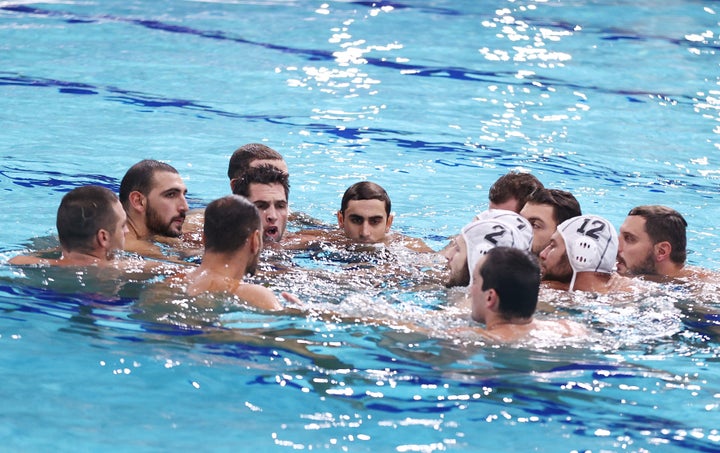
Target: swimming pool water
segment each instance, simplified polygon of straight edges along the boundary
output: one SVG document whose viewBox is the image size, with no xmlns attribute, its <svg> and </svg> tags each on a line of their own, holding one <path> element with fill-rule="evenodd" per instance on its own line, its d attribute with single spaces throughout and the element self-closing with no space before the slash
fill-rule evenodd
<svg viewBox="0 0 720 453">
<path fill-rule="evenodd" d="M 489 186 L 510 168 L 531 171 L 547 185 L 574 192 L 586 213 L 602 215 L 619 227 L 630 207 L 657 202 L 677 208 L 689 220 L 689 263 L 717 270 L 720 248 L 715 224 L 720 126 L 718 4 L 707 1 L 435 1 L 431 2 L 135 1 L 97 2 L 0 2 L 0 208 L 0 256 L 3 262 L 26 248 L 39 248 L 54 231 L 55 212 L 62 194 L 79 185 L 99 184 L 115 189 L 127 168 L 144 157 L 167 161 L 181 172 L 195 207 L 228 193 L 225 174 L 230 153 L 244 143 L 263 142 L 283 153 L 291 167 L 291 207 L 331 224 L 346 186 L 370 178 L 388 189 L 396 216 L 393 227 L 438 249 L 486 204 Z M 520 348 L 491 346 L 463 338 L 423 335 L 378 326 L 289 315 L 259 315 L 240 310 L 227 314 L 228 331 L 203 335 L 200 327 L 144 316 L 138 305 L 149 284 L 133 280 L 112 296 L 98 279 L 48 270 L 22 273 L 0 264 L 0 410 L 2 447 L 14 451 L 288 450 L 371 451 L 716 451 L 720 446 L 719 305 L 714 285 L 699 293 L 681 289 L 639 295 L 631 302 L 544 292 L 553 308 L 595 328 L 593 340 L 562 347 L 538 344 Z M 443 288 L 410 289 L 328 265 L 338 280 L 301 280 L 313 257 L 297 257 L 298 270 L 276 284 L 318 304 L 336 303 L 351 312 L 421 319 L 449 296 Z"/>
</svg>

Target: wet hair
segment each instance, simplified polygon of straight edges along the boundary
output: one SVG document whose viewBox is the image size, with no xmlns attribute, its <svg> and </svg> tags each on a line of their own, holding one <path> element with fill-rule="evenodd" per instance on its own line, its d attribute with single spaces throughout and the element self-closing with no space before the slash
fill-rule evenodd
<svg viewBox="0 0 720 453">
<path fill-rule="evenodd" d="M 100 229 L 104 229 L 110 232 L 114 232 L 117 225 L 118 217 L 114 209 L 114 204 L 118 201 L 118 197 L 110 190 L 104 187 L 91 185 L 76 188 L 64 195 L 57 211 L 56 225 L 60 244 L 62 248 L 68 251 L 76 251 L 86 253 L 91 252 L 94 248 L 95 236 Z"/>
<path fill-rule="evenodd" d="M 213 201 L 206 206 L 204 217 L 204 247 L 208 251 L 219 253 L 231 253 L 243 247 L 252 233 L 261 229 L 261 221 L 259 212 L 253 203 L 249 201 L 244 197 L 236 195 L 229 195 Z"/>
<path fill-rule="evenodd" d="M 537 258 L 529 252 L 511 247 L 498 246 L 489 250 L 484 261 L 479 270 L 479 275 L 483 278 L 482 291 L 494 289 L 499 297 L 499 311 L 502 316 L 508 319 L 517 317 L 522 318 L 530 318 L 534 313 L 537 306 L 541 275 Z"/>
<path fill-rule="evenodd" d="M 687 246 L 686 231 L 687 223 L 683 216 L 677 211 L 669 207 L 658 205 L 645 205 L 633 208 L 629 211 L 628 216 L 641 216 L 646 220 L 645 229 L 653 244 L 665 241 L 669 242 L 671 246 L 671 250 L 670 259 L 675 263 L 680 264 L 684 264 L 687 256 Z"/>
<path fill-rule="evenodd" d="M 530 173 L 526 173 L 511 171 L 497 179 L 490 188 L 489 193 L 489 201 L 495 204 L 500 204 L 508 201 L 509 199 L 514 198 L 518 200 L 518 210 L 522 209 L 528 197 L 536 191 L 544 187 L 542 183 L 534 176 Z"/>
<path fill-rule="evenodd" d="M 227 173 L 230 180 L 237 178 L 249 169 L 252 162 L 256 160 L 284 160 L 281 154 L 273 149 L 265 145 L 257 143 L 246 144 L 235 150 L 230 159 Z"/>
<path fill-rule="evenodd" d="M 548 205 L 552 206 L 553 210 L 553 218 L 558 225 L 571 218 L 582 215 L 580 204 L 573 194 L 564 190 L 539 188 L 526 199 L 526 203 L 530 203 Z"/>
<path fill-rule="evenodd" d="M 363 181 L 354 184 L 347 189 L 344 194 L 341 203 L 341 213 L 344 214 L 350 201 L 357 200 L 371 200 L 376 199 L 384 202 L 385 206 L 386 215 L 389 216 L 391 211 L 391 201 L 386 191 L 378 184 L 368 181 Z"/>
<path fill-rule="evenodd" d="M 271 165 L 266 164 L 256 167 L 252 167 L 248 169 L 238 177 L 231 180 L 231 185 L 233 194 L 248 197 L 250 196 L 250 184 L 279 184 L 283 186 L 286 198 L 289 198 L 289 191 L 290 187 L 288 174 Z"/>
<path fill-rule="evenodd" d="M 153 178 L 156 172 L 168 172 L 178 174 L 178 171 L 170 165 L 156 160 L 149 159 L 145 159 L 132 166 L 126 173 L 121 181 L 119 193 L 119 198 L 125 209 L 129 209 L 129 197 L 131 192 L 137 191 L 147 197 L 153 186 Z"/>
</svg>

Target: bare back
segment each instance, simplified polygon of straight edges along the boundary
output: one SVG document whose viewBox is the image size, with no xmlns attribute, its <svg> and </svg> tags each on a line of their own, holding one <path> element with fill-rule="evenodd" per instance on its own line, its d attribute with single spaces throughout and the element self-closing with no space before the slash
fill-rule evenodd
<svg viewBox="0 0 720 453">
<path fill-rule="evenodd" d="M 511 343 L 526 340 L 536 340 L 541 339 L 547 341 L 561 341 L 565 339 L 577 339 L 587 335 L 587 330 L 581 325 L 571 321 L 565 320 L 542 320 L 534 319 L 528 323 L 522 324 L 503 324 L 489 330 L 485 329 L 473 329 L 478 333 L 487 338 L 502 343 Z"/>
<path fill-rule="evenodd" d="M 254 307 L 266 310 L 279 310 L 283 308 L 272 291 L 262 286 L 243 282 L 239 280 L 212 272 L 201 269 L 197 269 L 187 275 L 185 280 L 187 283 L 186 291 L 189 296 L 194 296 L 204 293 L 227 293 L 236 296 Z"/>
</svg>

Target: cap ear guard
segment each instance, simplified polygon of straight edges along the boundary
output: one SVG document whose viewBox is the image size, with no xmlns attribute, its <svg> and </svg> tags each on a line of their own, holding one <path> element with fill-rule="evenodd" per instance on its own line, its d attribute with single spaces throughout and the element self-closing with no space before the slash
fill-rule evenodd
<svg viewBox="0 0 720 453">
<path fill-rule="evenodd" d="M 502 222 L 511 229 L 513 241 L 512 244 L 505 244 L 520 249 L 530 251 L 532 247 L 533 231 L 532 226 L 528 220 L 519 214 L 513 211 L 502 209 L 488 209 L 474 216 L 476 221 L 496 220 Z"/>
<path fill-rule="evenodd" d="M 599 258 L 599 252 L 597 242 L 585 236 L 576 238 L 569 250 L 568 256 L 574 264 L 571 265 L 575 269 L 584 269 L 600 261 Z"/>
<path fill-rule="evenodd" d="M 475 255 L 479 256 L 480 257 L 486 255 L 491 249 L 495 247 L 495 245 L 488 243 L 483 243 L 475 247 Z"/>
<path fill-rule="evenodd" d="M 504 223 L 496 220 L 488 219 L 490 220 L 483 220 L 475 221 L 465 226 L 461 232 L 466 244 L 468 270 L 470 274 L 470 284 L 473 280 L 473 272 L 476 265 L 480 258 L 486 254 L 491 249 L 500 245 L 511 246 L 514 242 L 512 230 Z"/>
</svg>

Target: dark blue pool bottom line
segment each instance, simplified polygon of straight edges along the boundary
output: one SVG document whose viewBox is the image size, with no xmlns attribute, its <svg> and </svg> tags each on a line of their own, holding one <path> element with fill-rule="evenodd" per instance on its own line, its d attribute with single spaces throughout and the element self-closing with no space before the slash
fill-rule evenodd
<svg viewBox="0 0 720 453">
<path fill-rule="evenodd" d="M 0 8 L 11 12 L 63 18 L 70 23 L 94 23 L 101 20 L 108 20 L 138 25 L 149 29 L 196 36 L 204 38 L 229 41 L 245 44 L 297 55 L 304 55 L 312 61 L 331 61 L 335 59 L 334 51 L 294 48 L 268 43 L 258 42 L 239 37 L 231 36 L 222 31 L 206 31 L 153 20 L 133 19 L 109 15 L 102 15 L 95 17 L 78 16 L 76 13 L 35 8 L 24 5 L 7 5 Z M 446 77 L 453 80 L 491 82 L 496 84 L 497 80 L 489 80 L 485 77 L 500 78 L 504 76 L 515 77 L 515 72 L 476 71 L 471 69 L 454 67 L 438 68 L 394 62 L 381 58 L 366 57 L 365 60 L 369 65 L 405 71 L 405 75 L 425 77 Z M 606 90 L 599 87 L 585 87 L 537 75 L 532 78 L 527 78 L 527 82 L 504 82 L 513 85 L 531 85 L 538 88 L 533 82 L 550 83 L 556 86 L 565 86 L 572 89 L 585 89 L 599 92 L 614 93 L 624 95 L 657 95 L 668 99 L 671 95 L 638 91 Z M 685 41 L 675 39 L 632 35 L 625 30 L 624 34 L 607 36 L 600 39 L 613 41 L 634 40 L 664 39 L 676 45 L 685 45 Z M 557 28 L 573 30 L 572 24 L 555 22 L 541 25 Z M 704 45 L 702 47 L 720 50 L 720 46 Z M 367 6 L 372 2 L 355 2 L 358 4 Z M 697 48 L 699 43 L 692 43 Z M 379 5 L 373 1 L 372 5 Z M 409 7 L 402 4 L 403 8 Z"/>
</svg>

